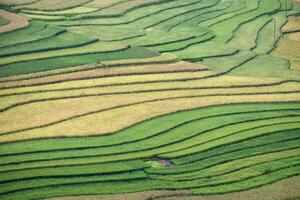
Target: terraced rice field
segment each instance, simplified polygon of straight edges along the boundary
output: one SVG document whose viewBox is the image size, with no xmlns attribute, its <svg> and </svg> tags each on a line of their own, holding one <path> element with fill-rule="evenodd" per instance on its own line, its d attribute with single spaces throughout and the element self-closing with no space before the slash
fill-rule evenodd
<svg viewBox="0 0 300 200">
<path fill-rule="evenodd" d="M 249 199 L 282 200 L 299 198 L 300 152 L 300 2 L 295 0 L 78 0 L 0 0 L 0 199 L 50 199 L 54 200 L 83 199 L 174 199 L 208 199 Z"/>
</svg>

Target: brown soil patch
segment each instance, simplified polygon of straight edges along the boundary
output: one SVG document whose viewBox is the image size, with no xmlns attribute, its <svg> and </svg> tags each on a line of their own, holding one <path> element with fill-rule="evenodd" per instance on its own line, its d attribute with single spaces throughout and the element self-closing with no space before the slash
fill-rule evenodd
<svg viewBox="0 0 300 200">
<path fill-rule="evenodd" d="M 29 22 L 27 18 L 22 16 L 17 15 L 13 13 L 8 12 L 3 10 L 0 10 L 0 15 L 1 17 L 9 20 L 10 22 L 11 23 L 1 26 L 0 27 L 0 33 L 4 33 L 20 29 L 29 26 Z"/>
</svg>

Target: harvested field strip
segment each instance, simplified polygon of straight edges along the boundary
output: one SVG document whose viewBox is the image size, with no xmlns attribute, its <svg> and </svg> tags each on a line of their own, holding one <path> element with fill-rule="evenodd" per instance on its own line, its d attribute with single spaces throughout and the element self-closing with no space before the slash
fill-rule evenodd
<svg viewBox="0 0 300 200">
<path fill-rule="evenodd" d="M 63 0 L 55 0 L 49 1 L 45 0 L 42 0 L 26 5 L 15 6 L 14 9 L 26 9 L 39 10 L 43 10 L 48 11 L 55 10 L 53 11 L 68 9 L 74 8 L 78 6 L 80 6 L 86 3 L 90 2 L 90 0 L 70 0 L 67 2 L 66 2 Z"/>
<path fill-rule="evenodd" d="M 131 67 L 124 67 L 117 69 L 113 69 L 102 67 L 95 67 L 95 69 L 88 70 L 77 72 L 72 73 L 72 72 L 66 74 L 58 75 L 54 77 L 50 75 L 48 77 L 46 74 L 45 78 L 35 78 L 27 80 L 18 81 L 12 82 L 2 83 L 0 89 L 7 89 L 25 87 L 41 85 L 51 84 L 70 81 L 91 79 L 100 78 L 132 76 L 141 75 L 148 75 L 178 73 L 187 73 L 192 72 L 207 71 L 207 69 L 198 67 L 185 62 L 180 62 L 178 63 L 161 65 L 161 64 L 143 66 Z M 87 87 L 90 88 L 96 88 L 98 85 Z M 84 87 L 80 88 L 84 90 Z"/>
<path fill-rule="evenodd" d="M 24 28 L 25 28 L 30 25 L 27 18 L 14 14 L 1 9 L 0 12 L 0 17 L 3 18 L 4 18 L 10 21 L 10 23 L 0 26 L 0 34 L 9 32 Z"/>
<path fill-rule="evenodd" d="M 136 89 L 140 88 L 144 88 L 142 84 L 159 85 L 154 83 L 159 83 L 164 84 L 165 87 L 170 88 L 175 84 L 181 84 L 187 86 L 184 82 L 209 82 L 215 80 L 219 80 L 219 78 L 225 80 L 230 80 L 225 77 L 219 77 L 217 73 L 209 71 L 204 70 L 200 70 L 196 72 L 190 71 L 192 72 L 179 73 L 173 72 L 158 74 L 147 74 L 124 76 L 102 77 L 97 78 L 97 77 L 89 79 L 83 79 L 63 81 L 63 80 L 57 83 L 53 83 L 42 85 L 39 84 L 31 86 L 26 87 L 6 88 L 1 89 L 0 92 L 1 95 L 13 93 L 19 93 L 39 91 L 55 91 L 62 90 L 86 88 L 97 87 L 127 86 L 129 90 L 130 85 L 136 85 Z M 254 77 L 253 81 L 257 84 L 264 84 L 277 83 L 282 81 L 279 79 L 267 79 L 269 80 L 255 79 Z M 76 86 L 74 88 L 74 83 L 77 84 L 77 83 L 81 85 L 80 87 Z M 249 83 L 246 79 L 240 78 L 244 80 L 244 83 Z M 237 76 L 236 79 L 240 79 Z"/>
<path fill-rule="evenodd" d="M 175 55 L 171 54 L 164 53 L 160 55 L 148 58 L 139 59 L 141 58 L 124 60 L 112 61 L 104 61 L 97 65 L 83 66 L 79 66 L 71 67 L 63 69 L 53 70 L 45 72 L 34 73 L 23 75 L 0 78 L 1 83 L 17 81 L 26 80 L 37 78 L 41 78 L 45 77 L 61 75 L 76 72 L 80 72 L 87 71 L 99 68 L 125 67 L 140 66 L 144 65 L 165 64 L 173 63 L 177 62 L 177 58 Z M 196 69 L 197 67 L 198 69 L 199 65 L 194 65 Z M 204 65 L 200 67 L 204 68 Z"/>
<path fill-rule="evenodd" d="M 127 48 L 123 47 L 125 48 L 117 49 L 113 51 L 103 52 L 98 53 L 86 52 L 86 54 L 63 56 L 52 58 L 46 58 L 37 60 L 29 60 L 26 62 L 22 62 L 1 66 L 0 77 L 4 77 L 21 74 L 25 74 L 44 71 L 63 68 L 68 67 L 78 66 L 79 65 L 95 63 L 103 61 L 112 60 L 136 58 L 157 56 L 158 54 L 153 52 L 146 49 L 141 48 L 137 47 Z M 30 54 L 24 56 L 30 59 Z M 60 50 L 55 52 L 59 54 L 59 51 L 63 51 L 65 50 Z M 42 54 L 46 54 L 49 52 L 41 53 Z M 83 47 L 79 47 L 78 50 L 79 50 Z M 90 46 L 89 44 L 85 46 Z M 110 46 L 106 48 L 111 48 Z"/>
<path fill-rule="evenodd" d="M 34 14 L 41 15 L 50 15 L 48 16 L 55 15 L 53 16 L 62 15 L 72 15 L 86 13 L 94 12 L 94 11 L 98 10 L 98 8 L 94 8 L 82 6 L 81 7 L 77 7 L 70 9 L 65 9 L 61 11 L 48 11 L 30 10 L 21 10 L 22 13 Z"/>
</svg>

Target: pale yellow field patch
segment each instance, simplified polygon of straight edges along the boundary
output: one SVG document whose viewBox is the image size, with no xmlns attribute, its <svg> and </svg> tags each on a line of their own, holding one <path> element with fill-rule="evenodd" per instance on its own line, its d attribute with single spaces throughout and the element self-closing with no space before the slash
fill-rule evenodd
<svg viewBox="0 0 300 200">
<path fill-rule="evenodd" d="M 186 97 L 168 100 L 157 100 L 153 102 L 139 104 L 135 104 L 130 106 L 126 106 L 95 113 L 80 117 L 50 126 L 26 131 L 22 131 L 12 134 L 4 135 L 0 136 L 0 142 L 4 142 L 37 138 L 50 137 L 73 136 L 101 135 L 117 131 L 124 128 L 141 121 L 164 114 L 193 108 L 232 103 L 273 102 L 279 102 L 300 101 L 300 93 L 292 93 L 290 94 L 272 94 L 250 95 L 238 95 L 232 96 L 224 95 L 208 97 L 204 97 L 184 98 Z M 31 120 L 26 119 L 23 121 L 18 123 L 15 119 L 10 118 L 6 123 L 10 123 L 10 126 L 1 127 L 1 131 L 6 131 L 15 125 L 19 127 L 24 126 L 28 126 L 28 123 L 32 124 L 34 120 L 39 121 L 43 121 L 52 118 L 56 119 L 62 115 L 66 115 L 66 111 L 70 111 L 71 107 L 65 108 L 65 107 L 57 114 L 58 109 L 50 115 L 49 106 L 43 116 L 41 112 L 40 114 L 34 118 L 34 109 L 26 108 L 23 111 L 23 115 L 30 110 Z M 82 105 L 75 105 L 72 112 L 81 111 L 81 106 L 90 109 L 90 107 L 97 105 L 97 108 L 103 104 L 111 104 L 111 101 L 125 101 L 131 103 L 123 95 L 121 99 L 116 94 L 114 98 L 104 97 L 92 102 L 88 100 L 82 101 Z M 134 99 L 135 98 L 141 101 L 145 100 L 145 94 L 138 96 L 131 95 L 128 98 Z M 9 113 L 1 116 L 1 120 L 7 120 L 7 117 L 13 116 L 13 113 Z M 52 105 L 64 107 L 59 103 L 57 102 Z M 14 116 L 18 116 L 21 114 L 16 112 Z M 165 92 L 163 95 L 171 96 Z M 66 102 L 65 102 L 65 106 L 71 104 Z M 44 106 L 38 106 L 40 110 Z M 195 96 L 195 91 L 191 93 Z M 17 112 L 21 112 L 19 108 Z M 50 117 L 54 115 L 57 117 Z"/>
</svg>

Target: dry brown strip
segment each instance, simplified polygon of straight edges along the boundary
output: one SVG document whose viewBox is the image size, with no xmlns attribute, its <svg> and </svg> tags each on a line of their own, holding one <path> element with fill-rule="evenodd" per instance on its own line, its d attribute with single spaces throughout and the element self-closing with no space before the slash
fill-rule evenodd
<svg viewBox="0 0 300 200">
<path fill-rule="evenodd" d="M 188 193 L 188 191 L 180 190 L 174 191 L 160 190 L 162 191 L 155 190 L 153 191 L 149 191 L 132 193 L 113 195 L 100 195 L 80 196 L 75 196 L 65 197 L 51 198 L 46 200 L 101 200 L 99 199 L 104 200 L 150 200 L 150 198 L 155 198 L 163 196 L 180 195 L 180 196 L 189 194 Z"/>
<path fill-rule="evenodd" d="M 30 86 L 37 85 L 41 85 L 66 81 L 87 79 L 108 77 L 119 76 L 123 76 L 145 74 L 158 74 L 162 73 L 183 72 L 187 72 L 200 71 L 206 70 L 204 67 L 190 63 L 181 61 L 181 62 L 170 64 L 153 64 L 137 66 L 121 67 L 123 66 L 117 67 L 101 67 L 85 71 L 81 71 L 53 76 L 44 77 L 26 80 L 13 81 L 9 82 L 0 83 L 0 89 L 7 88 Z"/>
<path fill-rule="evenodd" d="M 0 26 L 0 33 L 4 33 L 9 32 L 23 28 L 29 26 L 29 22 L 27 18 L 22 16 L 17 15 L 13 13 L 8 12 L 1 9 L 0 12 L 0 16 L 12 22 L 3 26 Z"/>
</svg>

